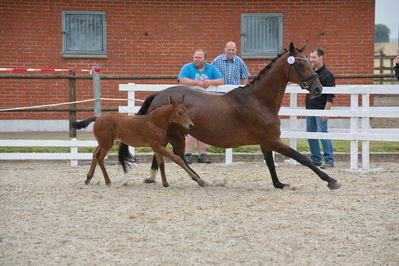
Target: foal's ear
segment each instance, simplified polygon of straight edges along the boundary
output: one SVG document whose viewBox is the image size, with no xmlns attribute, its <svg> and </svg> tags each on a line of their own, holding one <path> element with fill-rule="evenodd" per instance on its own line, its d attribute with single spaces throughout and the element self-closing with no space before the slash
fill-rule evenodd
<svg viewBox="0 0 399 266">
<path fill-rule="evenodd" d="M 182 96 L 182 100 L 181 103 L 183 103 L 185 98 L 185 97 L 184 93 Z"/>
<path fill-rule="evenodd" d="M 292 54 L 296 53 L 295 52 L 295 47 L 292 41 L 289 46 L 289 52 Z"/>
<path fill-rule="evenodd" d="M 171 96 L 169 96 L 169 104 L 174 105 L 172 106 L 176 106 L 176 104 L 173 100 Z"/>
<path fill-rule="evenodd" d="M 308 40 L 306 40 L 305 44 L 302 48 L 298 49 L 301 53 L 302 52 L 306 49 L 308 42 Z"/>
</svg>

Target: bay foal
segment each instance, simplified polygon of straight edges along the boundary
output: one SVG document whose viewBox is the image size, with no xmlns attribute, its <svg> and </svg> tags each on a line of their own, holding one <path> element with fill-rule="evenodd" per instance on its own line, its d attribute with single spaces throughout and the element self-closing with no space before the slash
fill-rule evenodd
<svg viewBox="0 0 399 266">
<path fill-rule="evenodd" d="M 111 181 L 105 168 L 104 161 L 105 157 L 113 146 L 114 142 L 118 140 L 128 145 L 135 147 L 151 147 L 154 152 L 161 171 L 162 183 L 164 187 L 168 186 L 164 169 L 164 164 L 163 155 L 171 159 L 180 166 L 196 181 L 202 186 L 205 185 L 204 181 L 191 169 L 186 165 L 183 159 L 169 151 L 165 147 L 167 143 L 167 129 L 169 125 L 174 124 L 182 127 L 189 132 L 195 127 L 189 116 L 187 110 L 182 103 L 176 103 L 169 96 L 169 103 L 158 108 L 146 115 L 142 115 L 130 116 L 126 114 L 116 113 L 109 113 L 99 117 L 91 117 L 86 120 L 72 122 L 72 127 L 79 129 L 87 127 L 90 123 L 95 121 L 93 129 L 94 135 L 98 142 L 98 146 L 93 153 L 92 163 L 86 179 L 85 184 L 89 184 L 94 174 L 97 163 L 100 165 L 106 184 L 110 185 Z M 125 173 L 127 166 L 123 165 Z"/>
</svg>

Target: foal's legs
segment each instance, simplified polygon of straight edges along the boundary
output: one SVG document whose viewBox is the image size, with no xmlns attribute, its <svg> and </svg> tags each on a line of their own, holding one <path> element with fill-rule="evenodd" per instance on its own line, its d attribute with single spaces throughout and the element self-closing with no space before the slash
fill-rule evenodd
<svg viewBox="0 0 399 266">
<path fill-rule="evenodd" d="M 98 163 L 102 171 L 105 181 L 106 185 L 110 185 L 111 183 L 111 181 L 109 177 L 105 168 L 104 161 L 105 158 L 109 151 L 112 147 L 113 146 L 113 142 L 112 142 L 105 145 L 102 145 L 100 149 L 97 157 Z"/>
<path fill-rule="evenodd" d="M 310 160 L 306 157 L 282 142 L 277 142 L 279 143 L 275 143 L 274 148 L 275 151 L 280 153 L 290 158 L 294 159 L 303 165 L 307 166 L 308 167 L 314 171 L 321 179 L 327 182 L 328 182 L 328 186 L 331 190 L 340 188 L 342 186 L 336 180 L 332 178 L 313 164 L 311 160 Z"/>
<path fill-rule="evenodd" d="M 155 183 L 156 181 L 156 177 L 158 170 L 158 164 L 157 162 L 156 155 L 154 154 L 151 167 L 151 174 L 150 178 L 146 178 L 144 181 L 144 183 Z"/>
<path fill-rule="evenodd" d="M 177 131 L 172 134 L 170 134 L 169 139 L 169 141 L 173 147 L 173 152 L 178 156 L 183 159 L 184 164 L 194 173 L 199 177 L 199 175 L 186 163 L 184 155 L 185 153 L 185 149 L 186 139 L 184 133 L 179 133 L 181 132 Z M 210 181 L 205 181 L 208 182 Z"/>
<path fill-rule="evenodd" d="M 169 185 L 166 179 L 164 164 L 163 156 L 161 154 L 157 153 L 155 153 L 156 160 L 160 169 L 161 174 L 162 182 L 163 187 L 168 187 Z"/>
<path fill-rule="evenodd" d="M 87 185 L 89 184 L 94 174 L 97 163 L 97 153 L 98 153 L 100 149 L 100 145 L 99 147 L 98 145 L 93 153 L 91 166 L 86 178 L 85 183 Z"/>
<path fill-rule="evenodd" d="M 193 171 L 188 167 L 183 159 L 175 154 L 174 154 L 168 150 L 163 146 L 161 145 L 159 145 L 155 147 L 152 147 L 155 153 L 158 153 L 171 159 L 177 164 L 181 167 L 189 174 L 191 178 L 197 182 L 200 186 L 204 186 L 208 184 L 203 180 Z"/>
<path fill-rule="evenodd" d="M 263 147 L 261 146 L 262 151 L 267 165 L 272 179 L 273 185 L 275 188 L 279 188 L 281 189 L 285 187 L 286 186 L 290 186 L 287 184 L 281 183 L 278 178 L 275 170 L 275 166 L 273 156 L 272 151 L 267 150 Z"/>
</svg>

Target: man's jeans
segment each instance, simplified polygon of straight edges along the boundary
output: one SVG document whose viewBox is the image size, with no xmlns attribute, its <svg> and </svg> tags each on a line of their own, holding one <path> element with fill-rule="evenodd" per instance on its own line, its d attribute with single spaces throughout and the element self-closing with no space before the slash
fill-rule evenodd
<svg viewBox="0 0 399 266">
<path fill-rule="evenodd" d="M 307 132 L 328 132 L 328 128 L 327 124 L 328 120 L 324 120 L 320 117 L 310 116 L 312 117 L 306 117 L 306 126 Z M 308 139 L 311 154 L 311 158 L 314 163 L 321 163 L 322 159 L 320 150 L 319 139 Z M 333 151 L 331 140 L 321 139 L 322 144 L 324 153 L 323 157 L 326 164 L 334 164 Z"/>
</svg>

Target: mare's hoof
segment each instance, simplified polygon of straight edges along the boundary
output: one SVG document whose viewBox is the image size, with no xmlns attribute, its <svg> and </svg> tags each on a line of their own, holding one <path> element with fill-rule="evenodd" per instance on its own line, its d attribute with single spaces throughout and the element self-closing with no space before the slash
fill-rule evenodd
<svg viewBox="0 0 399 266">
<path fill-rule="evenodd" d="M 89 179 L 87 179 L 87 181 L 86 179 L 84 183 L 87 185 L 89 185 L 91 180 Z"/>
<path fill-rule="evenodd" d="M 110 187 L 112 183 L 111 182 L 107 182 L 106 184 L 109 188 Z"/>
<path fill-rule="evenodd" d="M 170 186 L 169 185 L 168 183 L 165 184 L 163 184 L 163 188 L 164 186 L 165 188 Z"/>
<path fill-rule="evenodd" d="M 148 183 L 147 184 L 151 183 L 155 183 L 155 181 L 149 178 L 148 178 L 144 180 L 144 183 Z"/>
<path fill-rule="evenodd" d="M 340 184 L 336 181 L 334 182 L 328 183 L 327 187 L 331 190 L 339 189 L 342 185 Z"/>
<path fill-rule="evenodd" d="M 273 186 L 276 188 L 279 189 L 289 188 L 291 186 L 289 184 L 279 183 Z"/>
<path fill-rule="evenodd" d="M 206 184 L 204 180 L 200 179 L 198 182 L 198 185 L 202 187 L 206 186 Z"/>
<path fill-rule="evenodd" d="M 202 187 L 208 186 L 212 186 L 213 184 L 212 182 L 204 179 L 200 179 L 198 182 L 198 184 Z"/>
</svg>

